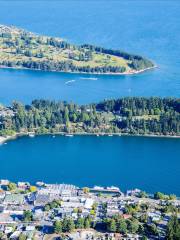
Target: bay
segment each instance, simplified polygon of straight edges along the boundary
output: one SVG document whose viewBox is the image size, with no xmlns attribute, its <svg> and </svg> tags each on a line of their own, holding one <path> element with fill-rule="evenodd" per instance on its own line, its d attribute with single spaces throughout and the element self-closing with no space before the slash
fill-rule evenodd
<svg viewBox="0 0 180 240">
<path fill-rule="evenodd" d="M 79 186 L 92 186 L 96 185 L 105 186 L 109 186 L 113 185 L 118 186 L 124 191 L 131 188 L 139 188 L 152 193 L 158 191 L 162 191 L 168 193 L 174 193 L 180 195 L 179 177 L 180 175 L 180 166 L 179 155 L 180 157 L 179 139 L 143 137 L 137 137 L 115 136 L 113 137 L 103 136 L 98 137 L 94 136 L 75 136 L 73 137 L 59 136 L 54 137 L 48 136 L 37 136 L 33 138 L 27 137 L 22 137 L 8 142 L 0 146 L 1 174 L 1 178 L 8 178 L 13 181 L 29 181 L 33 183 L 36 181 L 44 181 L 50 183 L 70 183 Z"/>
</svg>

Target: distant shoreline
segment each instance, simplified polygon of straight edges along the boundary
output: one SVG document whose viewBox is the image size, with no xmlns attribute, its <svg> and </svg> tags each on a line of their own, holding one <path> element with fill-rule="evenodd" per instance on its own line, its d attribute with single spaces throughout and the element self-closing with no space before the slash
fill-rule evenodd
<svg viewBox="0 0 180 240">
<path fill-rule="evenodd" d="M 2 65 L 0 65 L 0 69 L 6 69 L 23 70 L 39 71 L 42 72 L 50 72 L 63 73 L 76 74 L 93 75 L 115 75 L 119 76 L 124 75 L 134 75 L 142 73 L 147 71 L 150 70 L 154 69 L 158 67 L 159 66 L 155 65 L 154 66 L 139 70 L 135 71 L 135 70 L 123 72 L 124 73 L 114 73 L 110 72 L 104 73 L 100 73 L 96 72 L 98 73 L 93 72 L 95 73 L 80 72 L 64 71 L 49 70 L 45 71 L 47 70 L 37 69 L 21 67 L 9 67 Z"/>
<path fill-rule="evenodd" d="M 32 134 L 33 134 L 33 137 L 38 136 L 43 136 L 47 135 L 52 136 L 59 136 L 57 135 L 64 136 L 95 136 L 100 137 L 107 136 L 112 137 L 117 136 L 121 137 L 125 136 L 130 137 L 135 137 L 160 138 L 169 138 L 180 139 L 180 136 L 176 135 L 163 135 L 147 134 L 141 135 L 135 134 L 117 133 L 101 133 L 103 132 L 91 133 L 84 132 L 70 133 L 61 132 L 53 133 L 49 133 L 37 134 L 33 132 L 28 132 L 30 133 L 17 133 L 16 135 L 3 137 L 1 135 L 0 138 L 0 144 L 4 144 L 6 142 L 10 140 L 14 140 L 18 138 L 19 137 L 28 136 Z"/>
</svg>

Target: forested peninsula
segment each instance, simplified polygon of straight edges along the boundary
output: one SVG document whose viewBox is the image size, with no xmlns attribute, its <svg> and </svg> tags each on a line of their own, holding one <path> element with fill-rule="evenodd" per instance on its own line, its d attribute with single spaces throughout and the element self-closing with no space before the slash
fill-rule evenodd
<svg viewBox="0 0 180 240">
<path fill-rule="evenodd" d="M 39 70 L 48 71 L 83 73 L 110 74 L 132 74 L 141 72 L 155 67 L 154 63 L 142 56 L 130 54 L 119 50 L 113 50 L 87 44 L 77 46 L 69 43 L 63 39 L 54 37 L 41 36 L 12 26 L 8 26 L 0 25 L 0 67 L 18 68 Z"/>
<path fill-rule="evenodd" d="M 153 97 L 149 98 L 139 97 L 128 97 L 115 100 L 106 100 L 96 104 L 83 105 L 79 105 L 72 103 L 62 102 L 58 102 L 47 100 L 35 100 L 29 105 L 24 105 L 18 102 L 13 102 L 12 106 L 6 107 L 1 105 L 0 110 L 0 136 L 3 137 L 19 134 L 27 134 L 30 132 L 36 134 L 56 133 L 71 134 L 119 134 L 135 135 L 180 136 L 180 99 L 174 98 L 163 98 Z"/>
</svg>

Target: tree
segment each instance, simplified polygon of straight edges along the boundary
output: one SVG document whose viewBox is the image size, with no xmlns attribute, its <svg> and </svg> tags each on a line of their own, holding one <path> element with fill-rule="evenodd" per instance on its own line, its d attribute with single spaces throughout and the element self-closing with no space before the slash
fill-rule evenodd
<svg viewBox="0 0 180 240">
<path fill-rule="evenodd" d="M 87 194 L 88 192 L 89 194 L 89 188 L 88 187 L 84 187 L 83 190 L 83 192 Z"/>
<path fill-rule="evenodd" d="M 15 183 L 11 182 L 8 184 L 8 190 L 11 191 L 15 190 L 17 186 Z"/>
<path fill-rule="evenodd" d="M 25 211 L 24 211 L 23 215 L 23 219 L 25 222 L 29 222 L 33 220 L 33 215 L 31 211 L 27 210 Z"/>
<path fill-rule="evenodd" d="M 69 111 L 67 107 L 65 107 L 64 116 L 64 121 L 66 125 L 69 123 Z"/>
<path fill-rule="evenodd" d="M 150 233 L 154 235 L 158 235 L 158 230 L 156 224 L 152 223 L 149 227 L 150 231 Z"/>
<path fill-rule="evenodd" d="M 73 220 L 72 219 L 68 219 L 67 224 L 67 232 L 71 232 L 75 229 L 75 225 Z"/>
<path fill-rule="evenodd" d="M 166 239 L 169 240 L 179 240 L 180 238 L 180 221 L 178 219 L 177 215 L 173 215 L 167 225 Z"/>
<path fill-rule="evenodd" d="M 29 192 L 36 192 L 37 191 L 37 187 L 35 186 L 30 186 L 29 190 L 31 191 Z"/>
<path fill-rule="evenodd" d="M 176 195 L 174 194 L 170 194 L 169 197 L 170 200 L 176 200 Z"/>
<path fill-rule="evenodd" d="M 108 231 L 112 232 L 116 232 L 116 223 L 114 219 L 110 219 L 108 223 Z"/>
<path fill-rule="evenodd" d="M 57 233 L 61 233 L 62 231 L 62 225 L 61 221 L 55 221 L 54 226 L 54 232 Z"/>
<path fill-rule="evenodd" d="M 90 229 L 91 222 L 89 218 L 87 218 L 89 217 L 85 218 L 84 224 L 84 228 L 88 229 L 89 227 Z"/>
<path fill-rule="evenodd" d="M 124 234 L 127 232 L 127 225 L 125 220 L 124 219 L 120 219 L 119 222 L 118 220 L 116 226 L 117 224 L 117 232 Z"/>
<path fill-rule="evenodd" d="M 168 197 L 166 195 L 160 192 L 156 192 L 154 195 L 154 198 L 157 199 L 166 199 Z"/>
<path fill-rule="evenodd" d="M 132 220 L 128 220 L 128 224 L 126 225 L 128 225 L 128 229 L 130 233 L 134 233 L 133 234 L 137 232 L 139 228 L 139 224 L 138 220 L 134 219 Z"/>
<path fill-rule="evenodd" d="M 84 221 L 85 223 L 84 218 L 78 218 L 76 224 L 76 228 L 83 229 L 84 227 Z"/>
<path fill-rule="evenodd" d="M 96 213 L 94 209 L 91 209 L 90 211 L 90 215 L 91 215 L 95 216 Z"/>
<path fill-rule="evenodd" d="M 142 240 L 147 240 L 149 239 L 145 236 L 142 236 Z"/>
<path fill-rule="evenodd" d="M 147 193 L 145 191 L 141 191 L 138 196 L 141 198 L 145 198 L 148 197 Z"/>
<path fill-rule="evenodd" d="M 46 204 L 44 207 L 45 212 L 46 211 L 49 211 L 51 209 L 49 204 Z"/>
<path fill-rule="evenodd" d="M 19 240 L 26 240 L 27 238 L 25 234 L 21 233 L 19 236 Z"/>
</svg>

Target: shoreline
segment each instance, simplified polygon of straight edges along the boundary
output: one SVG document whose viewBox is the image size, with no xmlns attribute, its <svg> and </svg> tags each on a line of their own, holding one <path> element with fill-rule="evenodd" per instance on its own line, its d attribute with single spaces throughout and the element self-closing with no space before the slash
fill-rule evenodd
<svg viewBox="0 0 180 240">
<path fill-rule="evenodd" d="M 118 73 L 111 73 L 113 72 L 105 73 L 95 73 L 79 72 L 63 71 L 58 71 L 54 70 L 48 71 L 40 69 L 27 68 L 23 67 L 11 67 L 0 65 L 0 69 L 6 69 L 23 70 L 40 71 L 44 72 L 63 73 L 75 74 L 92 75 L 110 75 L 115 76 L 113 75 L 119 76 L 134 75 L 142 73 L 147 71 L 152 70 L 156 68 L 159 68 L 157 67 L 159 66 L 155 65 L 151 67 L 135 71 L 135 70 L 125 72 L 121 73 L 120 72 Z"/>
<path fill-rule="evenodd" d="M 37 134 L 33 132 L 29 132 L 25 133 L 18 133 L 12 136 L 8 136 L 4 137 L 0 136 L 0 145 L 4 144 L 8 141 L 11 140 L 15 140 L 20 137 L 27 136 L 31 136 L 29 135 L 33 134 L 33 137 L 38 136 L 43 136 L 47 135 L 52 136 L 56 136 L 56 135 L 68 137 L 79 136 L 91 136 L 104 137 L 102 136 L 115 137 L 115 136 L 122 137 L 120 136 L 125 137 L 123 136 L 130 137 L 138 137 L 155 138 L 167 138 L 176 139 L 180 139 L 180 135 L 163 135 L 147 134 L 143 135 L 137 134 L 132 135 L 134 134 L 118 133 L 104 133 L 100 132 L 94 133 L 81 132 L 73 133 L 69 132 L 71 133 L 60 132 L 54 133 L 49 133 Z"/>
</svg>

